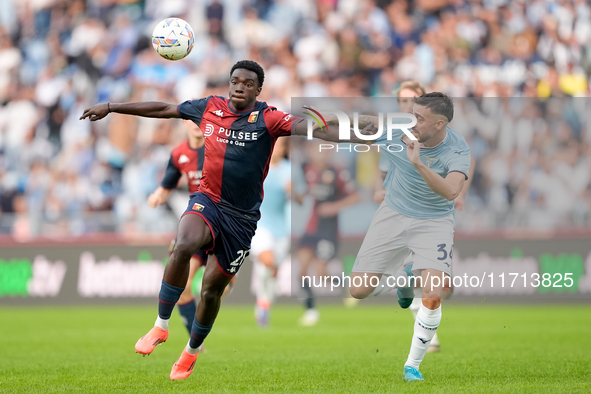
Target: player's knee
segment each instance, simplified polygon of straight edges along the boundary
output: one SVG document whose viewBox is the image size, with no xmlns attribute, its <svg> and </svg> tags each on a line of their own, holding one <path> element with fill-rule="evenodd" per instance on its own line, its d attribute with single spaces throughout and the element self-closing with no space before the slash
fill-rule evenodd
<svg viewBox="0 0 591 394">
<path fill-rule="evenodd" d="M 200 246 L 198 242 L 195 240 L 185 238 L 177 239 L 173 253 L 187 260 L 187 262 L 190 262 L 191 257 L 198 251 Z"/>
<path fill-rule="evenodd" d="M 218 292 L 210 291 L 212 290 L 207 290 L 203 289 L 201 293 L 201 302 L 202 302 L 206 305 L 216 302 L 219 298 L 221 298 Z"/>
<path fill-rule="evenodd" d="M 433 310 L 438 309 L 441 304 L 441 298 L 427 298 L 423 297 L 422 302 L 424 306 L 428 309 Z"/>
<path fill-rule="evenodd" d="M 201 293 L 201 302 L 205 303 L 206 305 L 218 302 L 220 300 L 225 289 L 225 286 L 221 289 L 210 287 L 203 287 Z"/>
<path fill-rule="evenodd" d="M 354 286 L 350 288 L 350 293 L 352 297 L 358 299 L 362 299 L 366 298 L 372 293 L 374 289 L 372 288 L 360 287 L 356 287 Z"/>
</svg>

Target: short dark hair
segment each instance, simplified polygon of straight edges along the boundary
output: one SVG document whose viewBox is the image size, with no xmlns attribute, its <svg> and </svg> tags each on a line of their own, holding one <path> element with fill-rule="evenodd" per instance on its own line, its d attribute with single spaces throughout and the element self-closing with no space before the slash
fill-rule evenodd
<svg viewBox="0 0 591 394">
<path fill-rule="evenodd" d="M 256 73 L 258 79 L 259 87 L 262 87 L 264 80 L 264 71 L 262 67 L 256 62 L 251 60 L 242 60 L 235 63 L 230 72 L 230 77 L 236 69 L 245 69 Z"/>
<path fill-rule="evenodd" d="M 453 102 L 451 98 L 445 94 L 440 92 L 432 92 L 424 94 L 419 97 L 414 98 L 414 103 L 424 106 L 430 109 L 433 113 L 445 116 L 449 122 L 453 121 L 454 111 Z"/>
</svg>

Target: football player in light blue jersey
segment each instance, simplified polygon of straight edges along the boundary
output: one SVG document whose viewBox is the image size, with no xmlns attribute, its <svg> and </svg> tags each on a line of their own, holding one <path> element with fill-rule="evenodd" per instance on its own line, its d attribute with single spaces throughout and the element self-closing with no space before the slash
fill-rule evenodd
<svg viewBox="0 0 591 394">
<path fill-rule="evenodd" d="M 251 245 L 251 255 L 254 262 L 252 287 L 256 296 L 255 316 L 260 327 L 267 327 L 269 319 L 269 309 L 275 298 L 276 279 L 278 267 L 285 259 L 289 251 L 289 242 L 288 205 L 291 187 L 291 163 L 285 158 L 288 152 L 286 139 L 278 139 L 271 157 L 268 175 L 264 183 L 264 199 L 260 209 L 261 218 L 258 223 L 256 232 Z"/>
<path fill-rule="evenodd" d="M 404 81 L 397 90 L 392 93 L 396 96 L 400 112 L 413 113 L 414 97 L 418 97 L 426 93 L 424 87 L 417 81 Z M 378 167 L 379 173 L 377 174 L 374 195 L 374 200 L 377 204 L 381 204 L 384 200 L 386 193 L 384 182 L 392 163 L 389 159 L 386 153 L 381 152 Z M 472 156 L 469 178 L 465 183 L 461 193 L 454 201 L 454 211 L 460 211 L 464 209 L 466 196 L 473 178 L 475 161 Z M 422 303 L 420 298 L 421 288 L 415 288 L 415 295 L 419 295 L 419 298 L 415 298 L 409 308 L 415 320 L 418 312 Z M 441 348 L 437 332 L 433 338 L 428 348 L 427 353 L 434 352 L 439 352 Z M 450 297 L 452 292 L 451 287 L 444 289 L 445 298 Z"/>
<path fill-rule="evenodd" d="M 397 99 L 398 106 L 400 111 L 406 113 L 413 113 L 414 98 L 425 94 L 426 90 L 420 82 L 411 80 L 402 82 L 399 88 L 393 92 Z M 378 167 L 379 173 L 377 174 L 374 195 L 374 200 L 377 204 L 381 204 L 384 200 L 386 194 L 386 190 L 384 184 L 387 174 L 391 168 L 392 164 L 386 153 L 382 152 L 380 158 Z M 409 308 L 414 320 L 415 320 L 421 304 L 420 296 L 421 288 L 415 288 L 415 295 L 419 295 L 419 298 L 415 298 Z M 436 332 L 429 346 L 427 352 L 439 352 L 441 347 L 437 333 Z M 460 198 L 459 196 L 455 201 L 455 207 L 457 208 Z M 462 193 L 467 189 L 467 182 Z"/>
<path fill-rule="evenodd" d="M 390 141 L 384 136 L 376 141 L 389 160 L 391 166 L 385 181 L 386 197 L 374 217 L 358 254 L 353 271 L 352 284 L 356 278 L 366 276 L 377 280 L 362 280 L 362 286 L 351 286 L 351 295 L 356 298 L 365 298 L 370 295 L 380 295 L 394 288 L 388 278 L 397 276 L 407 259 L 413 262 L 412 269 L 414 273 L 420 273 L 422 285 L 422 303 L 417 314 L 410 352 L 404 367 L 404 380 L 424 380 L 418 369 L 441 320 L 441 303 L 443 284 L 432 279 L 451 275 L 454 217 L 454 199 L 459 196 L 468 177 L 471 164 L 470 149 L 463 137 L 446 125 L 453 119 L 453 101 L 441 92 L 427 93 L 414 99 L 413 113 L 418 120 L 411 131 L 416 140 L 412 140 L 401 131 L 394 130 Z M 399 305 L 408 309 L 414 296 L 413 286 L 398 289 Z M 377 127 L 378 119 L 372 116 L 359 116 L 359 128 Z M 393 145 L 403 146 L 403 150 L 386 148 Z M 411 267 L 407 266 L 404 271 L 409 274 Z"/>
</svg>

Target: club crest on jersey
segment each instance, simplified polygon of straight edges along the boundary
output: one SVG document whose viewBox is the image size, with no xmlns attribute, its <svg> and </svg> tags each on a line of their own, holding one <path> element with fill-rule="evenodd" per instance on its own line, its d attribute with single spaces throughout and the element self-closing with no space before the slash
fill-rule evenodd
<svg viewBox="0 0 591 394">
<path fill-rule="evenodd" d="M 223 115 L 223 111 L 219 110 L 215 110 L 217 111 L 212 111 L 212 113 L 220 117 L 223 117 L 224 113 Z"/>
<path fill-rule="evenodd" d="M 258 117 L 259 111 L 255 111 L 250 113 L 248 120 L 249 123 L 255 123 L 257 121 Z"/>
<path fill-rule="evenodd" d="M 191 208 L 194 210 L 198 212 L 202 212 L 204 209 L 205 208 L 204 205 L 198 204 L 199 203 L 194 203 L 193 207 Z"/>
<path fill-rule="evenodd" d="M 428 167 L 431 167 L 437 160 L 438 162 L 438 159 L 429 157 L 430 156 L 424 156 L 426 159 Z"/>
</svg>

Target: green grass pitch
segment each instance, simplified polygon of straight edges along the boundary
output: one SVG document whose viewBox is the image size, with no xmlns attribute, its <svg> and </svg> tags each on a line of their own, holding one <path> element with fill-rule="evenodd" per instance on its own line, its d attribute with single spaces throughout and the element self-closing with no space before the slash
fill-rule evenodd
<svg viewBox="0 0 591 394">
<path fill-rule="evenodd" d="M 272 327 L 261 331 L 255 324 L 251 307 L 224 306 L 206 344 L 207 352 L 199 355 L 193 375 L 183 381 L 170 381 L 167 376 L 189 337 L 176 313 L 171 320 L 170 338 L 147 358 L 134 353 L 134 344 L 151 326 L 155 318 L 156 307 L 52 307 L 0 308 L 0 393 L 73 392 L 82 393 L 273 392 L 432 393 L 549 392 L 591 392 L 591 307 L 579 305 L 557 306 L 445 305 L 439 333 L 442 345 L 442 353 L 427 355 L 421 367 L 427 381 L 407 383 L 402 380 L 402 368 L 408 352 L 412 327 L 411 314 L 394 306 L 362 305 L 349 310 L 336 305 L 321 307 L 321 320 L 315 328 L 299 328 L 296 323 L 302 312 L 297 306 L 276 306 L 271 317 Z"/>
</svg>

